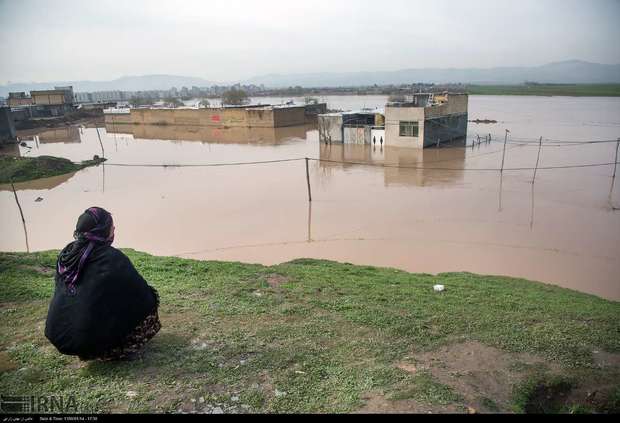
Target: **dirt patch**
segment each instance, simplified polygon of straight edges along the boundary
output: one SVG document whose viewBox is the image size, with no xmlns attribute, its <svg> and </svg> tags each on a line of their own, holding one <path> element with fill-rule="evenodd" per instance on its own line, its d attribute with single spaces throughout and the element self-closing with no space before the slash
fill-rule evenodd
<svg viewBox="0 0 620 423">
<path fill-rule="evenodd" d="M 423 404 L 412 399 L 396 400 L 390 400 L 381 394 L 376 393 L 367 395 L 362 398 L 365 402 L 365 406 L 354 413 L 369 414 L 421 414 L 434 414 L 457 413 L 462 413 L 467 412 L 455 405 L 445 405 L 447 406 Z"/>
<path fill-rule="evenodd" d="M 593 361 L 595 365 L 602 368 L 609 367 L 620 367 L 620 354 L 610 353 L 600 350 L 596 350 L 592 352 Z"/>
<path fill-rule="evenodd" d="M 444 347 L 436 351 L 414 355 L 396 366 L 411 373 L 423 371 L 430 373 L 434 379 L 453 388 L 457 393 L 463 397 L 465 405 L 481 412 L 512 411 L 512 397 L 513 387 L 524 379 L 527 375 L 527 369 L 536 366 L 546 366 L 544 360 L 528 354 L 514 354 L 502 351 L 476 342 L 471 341 Z"/>
<path fill-rule="evenodd" d="M 8 372 L 17 369 L 18 365 L 18 364 L 11 359 L 9 355 L 6 351 L 1 351 L 0 354 L 0 373 Z"/>
<path fill-rule="evenodd" d="M 524 406 L 525 413 L 531 414 L 554 413 L 560 411 L 572 389 L 571 385 L 566 382 L 559 382 L 548 384 L 540 383 L 531 391 Z"/>
<path fill-rule="evenodd" d="M 287 277 L 282 275 L 276 274 L 272 274 L 267 276 L 266 280 L 267 282 L 271 288 L 279 288 L 281 285 L 290 281 L 290 278 Z"/>
</svg>

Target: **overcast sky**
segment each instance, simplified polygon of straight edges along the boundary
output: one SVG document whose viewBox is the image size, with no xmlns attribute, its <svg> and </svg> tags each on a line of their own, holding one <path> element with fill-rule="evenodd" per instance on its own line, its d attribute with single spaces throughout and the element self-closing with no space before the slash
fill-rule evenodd
<svg viewBox="0 0 620 423">
<path fill-rule="evenodd" d="M 56 1 L 50 0 L 0 0 L 0 83 L 75 80 L 107 80 L 127 75 L 170 74 L 201 77 L 213 81 L 229 82 L 269 73 L 301 73 L 331 71 L 364 71 L 430 67 L 480 67 L 541 65 L 550 62 L 574 59 L 613 64 L 620 63 L 620 0 L 423 0 L 247 0 L 177 0 L 173 1 L 103 0 Z"/>
</svg>

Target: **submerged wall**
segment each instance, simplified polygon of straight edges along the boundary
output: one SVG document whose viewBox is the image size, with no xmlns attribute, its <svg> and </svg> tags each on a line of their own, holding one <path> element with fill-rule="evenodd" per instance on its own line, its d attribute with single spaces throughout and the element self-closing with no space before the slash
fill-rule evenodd
<svg viewBox="0 0 620 423">
<path fill-rule="evenodd" d="M 257 127 L 227 127 L 196 126 L 188 125 L 144 125 L 122 124 L 106 124 L 106 132 L 114 133 L 132 134 L 135 139 L 153 139 L 208 142 L 238 144 L 275 144 L 292 139 L 305 139 L 308 127 L 304 125 L 300 126 L 291 126 L 279 128 L 267 127 L 263 128 Z"/>
<path fill-rule="evenodd" d="M 184 109 L 131 109 L 130 113 L 105 113 L 105 124 L 130 124 L 192 126 L 233 127 L 249 127 L 268 128 L 294 126 L 302 125 L 306 122 L 305 109 L 302 105 L 298 107 L 251 107 Z"/>
</svg>

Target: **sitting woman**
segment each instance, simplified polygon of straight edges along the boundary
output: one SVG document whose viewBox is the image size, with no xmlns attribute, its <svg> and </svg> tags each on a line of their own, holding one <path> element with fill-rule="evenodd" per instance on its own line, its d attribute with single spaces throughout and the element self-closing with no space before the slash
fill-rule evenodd
<svg viewBox="0 0 620 423">
<path fill-rule="evenodd" d="M 57 260 L 55 280 L 55 292 L 49 308 L 44 334 L 62 354 L 79 356 L 81 360 L 115 360 L 136 358 L 143 346 L 162 328 L 158 316 L 159 299 L 157 291 L 148 285 L 124 254 L 111 246 L 114 236 L 114 227 L 111 214 L 102 208 L 91 207 L 79 217 L 74 234 L 75 241 L 68 244 L 60 253 Z"/>
</svg>

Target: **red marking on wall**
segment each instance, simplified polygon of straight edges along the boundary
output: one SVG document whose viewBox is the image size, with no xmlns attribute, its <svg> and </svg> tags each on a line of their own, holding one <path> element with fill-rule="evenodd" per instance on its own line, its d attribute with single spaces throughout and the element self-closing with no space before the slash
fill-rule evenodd
<svg viewBox="0 0 620 423">
<path fill-rule="evenodd" d="M 211 120 L 214 122 L 220 122 L 221 120 L 220 115 L 213 115 L 212 117 L 211 115 Z"/>
</svg>

